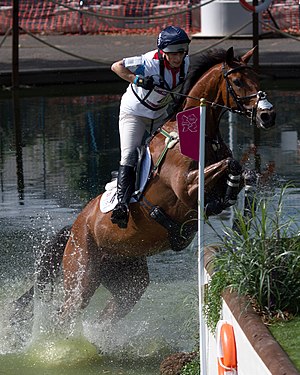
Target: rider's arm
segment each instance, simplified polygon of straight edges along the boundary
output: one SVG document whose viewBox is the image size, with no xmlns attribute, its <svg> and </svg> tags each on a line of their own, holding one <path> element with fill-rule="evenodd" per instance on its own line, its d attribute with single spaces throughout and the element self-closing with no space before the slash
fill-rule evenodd
<svg viewBox="0 0 300 375">
<path fill-rule="evenodd" d="M 136 76 L 136 75 L 129 70 L 129 69 L 124 66 L 124 64 L 123 59 L 112 64 L 111 69 L 114 73 L 115 73 L 121 78 L 128 82 L 133 83 Z"/>
</svg>

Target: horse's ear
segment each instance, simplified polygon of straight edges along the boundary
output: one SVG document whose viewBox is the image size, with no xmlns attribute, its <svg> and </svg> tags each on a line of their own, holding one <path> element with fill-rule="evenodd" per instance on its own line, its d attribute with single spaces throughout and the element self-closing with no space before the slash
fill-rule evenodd
<svg viewBox="0 0 300 375">
<path fill-rule="evenodd" d="M 256 50 L 257 46 L 255 46 L 241 57 L 241 61 L 242 61 L 247 64 L 253 55 L 254 51 Z"/>
<path fill-rule="evenodd" d="M 231 64 L 234 58 L 234 52 L 233 47 L 231 47 L 226 51 L 226 55 L 225 60 L 228 66 L 229 64 L 230 66 L 230 62 Z"/>
</svg>

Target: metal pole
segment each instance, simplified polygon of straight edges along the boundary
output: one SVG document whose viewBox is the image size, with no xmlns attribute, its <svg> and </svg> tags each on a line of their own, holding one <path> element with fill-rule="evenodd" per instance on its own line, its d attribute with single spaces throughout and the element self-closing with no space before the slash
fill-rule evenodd
<svg viewBox="0 0 300 375">
<path fill-rule="evenodd" d="M 254 51 L 253 58 L 253 66 L 255 70 L 259 73 L 259 13 L 253 12 L 253 47 L 257 46 L 256 50 Z M 260 137 L 260 132 L 258 128 L 254 126 L 254 142 L 255 146 L 259 143 Z M 258 0 L 253 0 L 253 6 L 257 6 L 258 4 Z M 257 164 L 258 160 L 257 158 L 256 160 L 256 164 Z M 256 165 L 256 169 L 258 168 L 258 165 Z"/>
<path fill-rule="evenodd" d="M 199 136 L 200 134 L 199 149 L 199 166 L 198 171 L 199 173 L 198 178 L 199 182 L 198 187 L 198 279 L 199 287 L 198 285 L 199 293 L 199 335 L 200 343 L 199 341 L 200 351 L 200 375 L 207 375 L 207 357 L 206 328 L 203 310 L 204 297 L 205 277 L 204 250 L 204 175 L 205 153 L 205 132 L 206 110 L 206 101 L 202 97 L 200 104 L 200 129 Z"/>
<path fill-rule="evenodd" d="M 192 28 L 192 1 L 190 0 L 188 0 L 187 5 L 188 10 L 187 15 L 187 29 L 189 32 Z"/>
<path fill-rule="evenodd" d="M 253 47 L 257 46 L 256 50 L 254 51 L 253 58 L 253 64 L 254 68 L 258 73 L 259 71 L 259 14 L 255 12 L 254 11 L 252 15 L 253 33 Z M 258 4 L 258 0 L 253 0 L 253 6 L 257 6 Z"/>
<path fill-rule="evenodd" d="M 16 152 L 16 163 L 17 181 L 19 201 L 21 205 L 24 204 L 24 182 L 23 159 L 23 155 L 22 128 L 20 118 L 20 109 L 19 90 L 17 89 L 12 91 L 13 103 L 13 110 L 14 128 L 15 132 Z"/>
<path fill-rule="evenodd" d="M 79 20 L 80 18 L 79 25 L 79 34 L 82 35 L 84 34 L 83 23 L 83 14 L 80 10 L 79 12 Z M 79 8 L 82 9 L 84 5 L 84 0 L 79 0 Z"/>
<path fill-rule="evenodd" d="M 12 32 L 13 36 L 12 47 L 12 87 L 14 88 L 18 88 L 19 86 L 19 0 L 13 0 L 13 23 Z"/>
</svg>

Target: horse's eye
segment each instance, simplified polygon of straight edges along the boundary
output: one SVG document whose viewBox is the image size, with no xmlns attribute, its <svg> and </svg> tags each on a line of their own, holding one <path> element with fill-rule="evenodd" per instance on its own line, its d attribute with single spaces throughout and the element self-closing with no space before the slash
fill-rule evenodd
<svg viewBox="0 0 300 375">
<path fill-rule="evenodd" d="M 240 79 L 239 78 L 235 78 L 234 80 L 233 78 L 233 84 L 238 87 L 241 87 L 242 85 L 242 83 Z"/>
</svg>

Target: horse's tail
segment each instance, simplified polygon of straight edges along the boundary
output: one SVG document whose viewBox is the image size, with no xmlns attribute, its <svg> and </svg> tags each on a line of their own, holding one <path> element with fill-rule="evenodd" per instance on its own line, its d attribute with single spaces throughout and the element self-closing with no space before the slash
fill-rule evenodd
<svg viewBox="0 0 300 375">
<path fill-rule="evenodd" d="M 65 247 L 70 236 L 71 226 L 67 226 L 62 229 L 54 236 L 50 242 L 46 244 L 44 248 L 41 256 L 37 263 L 36 280 L 36 285 L 41 296 L 47 285 L 50 285 L 52 291 L 52 286 L 60 271 Z M 23 295 L 13 302 L 14 311 L 13 315 L 20 314 L 30 303 L 33 299 L 34 293 L 34 285 L 29 289 Z"/>
</svg>

